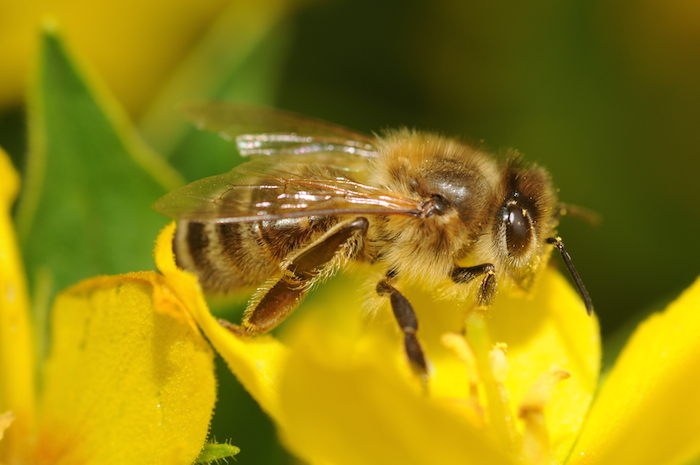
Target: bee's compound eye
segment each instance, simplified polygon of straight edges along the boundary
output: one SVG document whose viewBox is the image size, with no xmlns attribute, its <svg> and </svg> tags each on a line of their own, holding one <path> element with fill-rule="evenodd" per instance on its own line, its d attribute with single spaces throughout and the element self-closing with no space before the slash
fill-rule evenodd
<svg viewBox="0 0 700 465">
<path fill-rule="evenodd" d="M 517 256 L 525 252 L 532 239 L 532 227 L 530 218 L 527 210 L 517 204 L 511 204 L 503 206 L 503 218 L 505 225 L 505 236 L 507 249 L 509 255 Z"/>
</svg>

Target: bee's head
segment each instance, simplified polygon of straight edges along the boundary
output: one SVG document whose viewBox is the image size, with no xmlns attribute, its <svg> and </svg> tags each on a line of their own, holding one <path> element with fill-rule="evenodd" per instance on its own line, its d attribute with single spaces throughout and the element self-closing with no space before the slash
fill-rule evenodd
<svg viewBox="0 0 700 465">
<path fill-rule="evenodd" d="M 539 244 L 543 244 L 546 237 L 550 236 L 556 224 L 557 205 L 550 178 L 546 170 L 537 166 L 526 167 L 521 164 L 518 158 L 513 157 L 507 162 L 503 170 L 500 184 L 497 189 L 497 199 L 501 201 L 497 207 L 496 218 L 493 226 L 495 235 L 500 242 L 500 246 L 503 252 L 514 261 L 528 260 Z"/>
<path fill-rule="evenodd" d="M 490 215 L 492 219 L 490 235 L 492 239 L 492 248 L 508 275 L 524 288 L 528 288 L 551 248 L 547 246 L 546 240 L 553 235 L 557 220 L 557 203 L 548 173 L 542 168 L 535 166 L 528 167 L 522 164 L 516 155 L 505 164 L 495 194 L 495 200 L 492 205 Z"/>
</svg>

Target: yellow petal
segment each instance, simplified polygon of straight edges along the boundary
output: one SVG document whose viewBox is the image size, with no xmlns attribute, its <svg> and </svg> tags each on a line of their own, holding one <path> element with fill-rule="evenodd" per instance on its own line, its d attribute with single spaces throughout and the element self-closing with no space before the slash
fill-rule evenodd
<svg viewBox="0 0 700 465">
<path fill-rule="evenodd" d="M 515 464 L 511 451 L 502 449 L 465 400 L 466 391 L 461 399 L 433 396 L 425 391 L 406 363 L 400 337 L 395 329 L 387 327 L 379 320 L 366 325 L 359 307 L 354 305 L 355 299 L 347 297 L 356 290 L 342 280 L 326 285 L 323 296 L 298 311 L 304 312 L 289 330 L 290 355 L 279 381 L 281 414 L 275 419 L 284 441 L 293 453 L 312 463 L 382 465 L 391 463 L 410 464 Z M 331 302 L 344 302 L 341 309 L 329 308 Z M 434 386 L 435 391 L 443 392 L 451 388 Z M 447 382 L 430 379 L 430 385 Z M 434 367 L 443 361 L 433 360 Z M 441 366 L 435 368 L 435 373 L 442 371 Z M 388 329 L 392 337 L 385 337 Z"/>
<path fill-rule="evenodd" d="M 514 442 L 507 447 L 476 408 L 470 376 L 474 369 L 454 348 L 459 342 L 445 343 L 445 334 L 463 329 L 465 308 L 457 302 L 441 302 L 437 305 L 429 294 L 414 290 L 405 291 L 419 315 L 419 336 L 432 364 L 428 393 L 411 371 L 403 351 L 401 336 L 387 304 L 370 323 L 364 318 L 356 291 L 359 282 L 339 280 L 326 284 L 299 310 L 295 319 L 283 328 L 289 342 L 285 346 L 268 336 L 243 340 L 226 331 L 209 315 L 204 303 L 186 305 L 196 310 L 195 319 L 241 381 L 275 421 L 289 449 L 312 463 L 356 464 L 391 463 L 516 463 L 520 452 Z M 504 363 L 511 367 L 503 376 L 506 387 L 512 391 L 511 412 L 517 412 L 518 403 L 532 398 L 545 399 L 536 407 L 542 409 L 544 446 L 554 445 L 556 456 L 564 456 L 571 446 L 595 390 L 600 354 L 596 320 L 588 317 L 577 295 L 557 272 L 546 270 L 533 300 L 501 294 L 488 320 L 493 339 L 508 348 Z M 201 300 L 194 277 L 177 269 L 172 258 L 172 226 L 161 235 L 156 254 L 159 269 L 180 292 L 191 289 L 183 299 Z M 546 394 L 531 391 L 554 369 L 561 373 L 561 383 L 548 383 Z"/>
<path fill-rule="evenodd" d="M 11 411 L 15 419 L 11 426 L 5 433 L 5 438 L 0 443 L 0 462 L 5 462 L 7 457 L 16 456 L 25 447 L 35 410 L 35 358 L 29 313 L 29 309 L 24 271 L 18 251 L 14 228 L 11 221 L 10 210 L 18 188 L 18 178 L 5 152 L 0 149 L 0 412 Z"/>
<path fill-rule="evenodd" d="M 595 316 L 589 318 L 579 297 L 561 274 L 549 268 L 542 275 L 533 299 L 525 299 L 514 296 L 500 296 L 489 311 L 492 316 L 489 322 L 492 341 L 506 343 L 509 369 L 506 385 L 511 397 L 513 413 L 517 413 L 523 402 L 530 394 L 530 390 L 542 376 L 553 369 L 567 371 L 570 377 L 556 384 L 552 390 L 544 411 L 550 442 L 554 454 L 562 463 L 568 455 L 580 429 L 597 387 L 601 356 L 599 329 Z"/>
<path fill-rule="evenodd" d="M 172 242 L 176 223 L 172 223 L 160 233 L 156 246 L 155 255 L 157 267 L 167 280 L 169 287 L 177 292 L 179 298 L 185 304 L 209 340 L 241 382 L 267 413 L 273 416 L 279 414 L 276 384 L 279 369 L 284 363 L 287 353 L 286 348 L 271 336 L 265 336 L 248 339 L 239 339 L 219 324 L 211 314 L 202 294 L 197 278 L 193 275 L 180 269 L 176 266 L 172 249 Z"/>
<path fill-rule="evenodd" d="M 211 348 L 187 320 L 186 313 L 174 298 L 163 298 L 171 294 L 162 276 L 151 271 L 87 280 L 58 295 L 53 309 L 51 327 L 51 350 L 46 364 L 41 419 L 34 463 L 98 464 L 151 463 L 193 463 L 205 441 L 215 401 L 216 386 Z"/>
<path fill-rule="evenodd" d="M 652 316 L 638 328 L 621 354 L 597 397 L 580 438 L 571 457 L 570 463 L 593 464 L 615 464 L 654 465 L 687 463 L 691 459 L 700 456 L 700 397 L 698 391 L 700 377 L 700 280 L 698 280 L 662 313 Z"/>
<path fill-rule="evenodd" d="M 348 296 L 357 287 L 351 284 L 345 289 L 331 285 L 321 291 L 324 295 L 305 307 L 291 329 L 290 356 L 280 378 L 280 402 L 282 415 L 276 420 L 290 449 L 313 463 L 502 463 L 514 462 L 519 451 L 503 447 L 504 441 L 493 438 L 500 433 L 479 422 L 468 393 L 467 367 L 458 363 L 454 354 L 439 345 L 445 330 L 458 328 L 464 310 L 449 302 L 435 303 L 428 293 L 406 291 L 420 318 L 419 336 L 432 363 L 428 396 L 412 379 L 401 346 L 401 339 L 388 309 L 369 324 L 361 321 L 359 301 Z M 505 385 L 510 395 L 510 411 L 516 415 L 520 403 L 531 401 L 533 388 L 555 368 L 566 373 L 559 378 L 567 378 L 549 387 L 544 408 L 544 422 L 554 456 L 562 462 L 576 437 L 595 390 L 600 357 L 597 321 L 587 316 L 578 296 L 558 273 L 548 270 L 543 275 L 533 300 L 501 294 L 489 312 L 487 322 L 493 339 L 507 347 Z M 343 308 L 327 309 L 330 302 Z"/>
</svg>

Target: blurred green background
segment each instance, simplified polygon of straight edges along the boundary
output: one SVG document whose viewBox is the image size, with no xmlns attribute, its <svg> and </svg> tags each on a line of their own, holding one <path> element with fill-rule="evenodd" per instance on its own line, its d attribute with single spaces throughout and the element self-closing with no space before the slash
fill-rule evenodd
<svg viewBox="0 0 700 465">
<path fill-rule="evenodd" d="M 192 134 L 173 108 L 175 102 L 202 97 L 227 98 L 267 103 L 369 132 L 402 125 L 459 135 L 499 150 L 512 146 L 550 170 L 563 201 L 591 209 L 603 217 L 597 227 L 575 218 L 564 218 L 559 231 L 594 301 L 604 334 L 613 339 L 650 310 L 658 308 L 694 281 L 700 269 L 700 218 L 696 206 L 700 198 L 700 157 L 696 156 L 700 126 L 700 4 L 686 0 L 486 2 L 429 0 L 322 1 L 301 5 L 270 2 L 220 2 L 178 42 L 178 50 L 153 78 L 147 64 L 122 70 L 117 78 L 99 64 L 100 50 L 81 50 L 82 38 L 64 29 L 71 45 L 106 83 L 142 130 L 143 137 L 190 180 L 225 171 L 236 161 L 230 146 L 210 135 Z M 289 460 L 278 446 L 268 446 L 273 430 L 225 369 L 221 371 L 221 396 L 213 431 L 219 441 L 228 438 L 243 449 L 237 463 L 284 463 Z M 7 98 L 0 120 L 0 141 L 21 168 L 27 144 L 21 98 Z M 174 31 L 165 31 L 168 37 L 144 39 L 155 57 Z M 139 97 L 129 96 L 122 79 L 131 79 Z M 211 155 L 201 158 L 202 144 L 211 144 Z M 64 23 L 93 22 L 88 15 Z M 3 48 L 13 47 L 11 40 L 0 40 Z"/>
</svg>

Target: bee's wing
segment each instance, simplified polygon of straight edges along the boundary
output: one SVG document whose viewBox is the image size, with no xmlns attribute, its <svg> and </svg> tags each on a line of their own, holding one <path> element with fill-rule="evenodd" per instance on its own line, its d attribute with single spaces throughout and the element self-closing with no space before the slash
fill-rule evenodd
<svg viewBox="0 0 700 465">
<path fill-rule="evenodd" d="M 303 154 L 321 152 L 333 152 L 348 153 L 368 157 L 376 157 L 375 138 L 331 123 L 290 112 L 242 103 L 213 101 L 187 104 L 183 108 L 184 113 L 198 128 L 216 132 L 229 141 L 235 140 L 241 156 L 260 155 Z"/>
<path fill-rule="evenodd" d="M 199 222 L 227 223 L 258 221 L 321 215 L 362 214 L 386 214 L 419 215 L 422 202 L 418 199 L 410 199 L 358 181 L 366 173 L 362 166 L 368 160 L 360 156 L 319 153 L 290 156 L 280 155 L 262 158 L 242 164 L 227 173 L 199 180 L 166 195 L 153 205 L 156 211 L 173 218 Z"/>
</svg>

